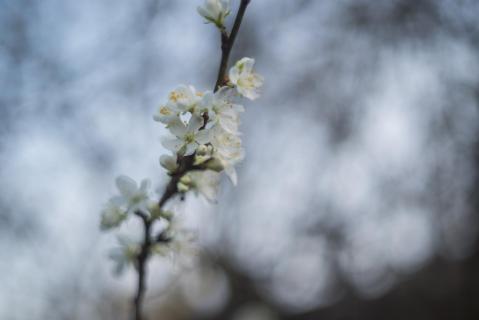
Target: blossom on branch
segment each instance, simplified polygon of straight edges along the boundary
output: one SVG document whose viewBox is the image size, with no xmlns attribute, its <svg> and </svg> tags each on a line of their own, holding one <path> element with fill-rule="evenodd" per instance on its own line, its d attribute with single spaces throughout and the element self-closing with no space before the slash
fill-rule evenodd
<svg viewBox="0 0 479 320">
<path fill-rule="evenodd" d="M 191 190 L 198 194 L 202 194 L 207 200 L 211 202 L 215 202 L 218 189 L 219 181 L 220 177 L 219 173 L 211 170 L 207 170 L 199 171 L 195 170 L 188 173 L 182 177 L 178 183 L 178 190 L 183 193 Z"/>
<path fill-rule="evenodd" d="M 101 222 L 100 226 L 102 230 L 107 230 L 119 226 L 127 217 L 127 212 L 123 210 L 117 205 L 110 201 L 109 201 L 104 208 L 101 213 Z"/>
<path fill-rule="evenodd" d="M 117 237 L 119 243 L 119 247 L 115 248 L 111 250 L 109 256 L 115 263 L 114 272 L 116 275 L 120 275 L 124 271 L 126 267 L 134 262 L 140 250 L 140 247 L 137 241 L 135 241 L 128 237 L 121 235 Z"/>
<path fill-rule="evenodd" d="M 119 206 L 126 206 L 128 212 L 134 212 L 138 210 L 143 211 L 147 211 L 147 207 L 149 199 L 149 193 L 150 181 L 147 179 L 142 180 L 140 186 L 131 178 L 127 176 L 123 175 L 118 177 L 115 182 L 118 189 L 120 191 L 120 195 L 112 198 L 110 201 L 115 204 Z"/>
<path fill-rule="evenodd" d="M 187 125 L 179 118 L 169 123 L 167 127 L 176 138 L 167 138 L 162 140 L 163 146 L 172 152 L 187 156 L 193 154 L 198 146 L 209 142 L 210 138 L 209 131 L 208 129 L 200 130 L 204 123 L 203 119 L 192 114 Z"/>
<path fill-rule="evenodd" d="M 197 8 L 198 13 L 205 18 L 208 22 L 213 23 L 219 28 L 224 28 L 224 21 L 226 17 L 230 14 L 230 0 L 205 0 L 204 5 Z"/>
<path fill-rule="evenodd" d="M 215 90 L 198 91 L 193 85 L 181 85 L 172 90 L 153 116 L 154 120 L 163 124 L 171 136 L 162 137 L 161 144 L 172 153 L 161 155 L 159 162 L 171 178 L 162 195 L 152 196 L 149 189 L 150 185 L 149 180 L 142 180 L 139 186 L 136 181 L 126 176 L 119 176 L 116 180 L 116 186 L 120 194 L 110 199 L 102 210 L 100 228 L 104 230 L 120 227 L 123 222 L 132 216 L 139 218 L 144 225 L 143 241 L 133 241 L 124 237 L 119 238 L 120 246 L 111 253 L 111 258 L 116 261 L 116 272 L 120 272 L 128 265 L 135 265 L 139 275 L 144 275 L 145 262 L 153 254 L 170 257 L 175 256 L 189 246 L 193 238 L 190 233 L 178 227 L 175 212 L 164 210 L 164 205 L 177 194 L 183 196 L 190 192 L 203 197 L 211 202 L 216 202 L 222 171 L 226 174 L 235 186 L 238 180 L 235 167 L 244 157 L 240 128 L 240 116 L 245 110 L 239 99 L 243 97 L 253 100 L 259 97 L 259 90 L 263 84 L 263 78 L 252 69 L 256 60 L 245 57 L 236 62 L 230 69 L 226 78 L 229 53 L 249 1 L 241 1 L 232 31 L 229 35 L 223 23 L 230 12 L 230 0 L 205 0 L 204 5 L 198 7 L 199 14 L 220 29 L 222 42 L 222 60 Z M 160 232 L 153 227 L 155 223 L 164 227 Z M 136 298 L 141 297 L 140 289 Z"/>
<path fill-rule="evenodd" d="M 238 61 L 236 63 L 229 71 L 229 80 L 236 88 L 241 95 L 251 100 L 254 100 L 259 97 L 259 89 L 263 84 L 263 77 L 253 71 L 253 68 L 255 61 L 254 59 L 245 57 Z"/>
</svg>

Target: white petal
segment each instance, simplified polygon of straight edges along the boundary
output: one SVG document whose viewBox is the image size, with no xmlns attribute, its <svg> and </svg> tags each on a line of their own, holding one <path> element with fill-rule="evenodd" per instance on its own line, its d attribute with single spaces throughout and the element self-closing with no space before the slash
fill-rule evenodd
<svg viewBox="0 0 479 320">
<path fill-rule="evenodd" d="M 253 90 L 242 90 L 242 92 L 239 90 L 238 89 L 243 96 L 251 100 L 255 100 L 259 97 L 259 93 L 257 91 Z"/>
<path fill-rule="evenodd" d="M 169 129 L 172 134 L 179 138 L 183 138 L 186 133 L 186 127 L 182 120 L 178 118 L 176 118 L 168 124 L 167 128 Z"/>
<path fill-rule="evenodd" d="M 186 146 L 185 156 L 192 155 L 195 151 L 198 145 L 195 143 L 191 143 L 187 145 Z"/>
<path fill-rule="evenodd" d="M 233 185 L 237 186 L 237 173 L 234 167 L 232 166 L 230 166 L 225 168 L 225 172 L 229 178 Z"/>
<path fill-rule="evenodd" d="M 116 185 L 122 195 L 126 197 L 129 197 L 135 193 L 138 189 L 137 183 L 131 178 L 127 176 L 123 175 L 122 175 L 116 178 Z"/>
<path fill-rule="evenodd" d="M 201 130 L 195 135 L 195 139 L 198 144 L 205 144 L 211 141 L 211 135 L 210 130 L 206 129 L 203 130 Z"/>
<path fill-rule="evenodd" d="M 179 110 L 178 110 L 176 105 L 170 101 L 167 101 L 169 102 L 165 105 L 160 106 L 157 111 L 153 116 L 153 120 L 167 124 L 173 120 L 178 117 Z"/>
<path fill-rule="evenodd" d="M 202 6 L 198 6 L 197 9 L 198 13 L 205 18 L 208 19 L 210 18 L 209 12 L 203 7 Z"/>
<path fill-rule="evenodd" d="M 193 98 L 197 97 L 196 94 L 197 91 L 196 90 L 194 86 L 192 85 L 190 85 L 186 88 L 188 89 L 187 94 L 187 95 L 190 99 Z"/>
<path fill-rule="evenodd" d="M 235 66 L 231 68 L 230 67 L 229 74 L 229 78 L 232 83 L 236 85 L 239 79 L 239 71 L 237 67 Z"/>
<path fill-rule="evenodd" d="M 198 192 L 199 192 L 209 201 L 214 202 L 216 197 L 219 181 L 220 174 L 216 172 L 209 170 L 204 171 L 194 171 L 190 173 Z"/>
<path fill-rule="evenodd" d="M 183 145 L 184 143 L 184 141 L 174 138 L 162 138 L 161 143 L 165 148 L 175 153 L 178 152 Z"/>
<path fill-rule="evenodd" d="M 238 131 L 239 127 L 239 123 L 233 119 L 232 119 L 228 117 L 221 117 L 219 120 L 219 122 L 222 128 L 229 133 L 234 134 L 236 134 Z"/>
<path fill-rule="evenodd" d="M 220 13 L 220 9 L 216 0 L 207 0 L 206 4 L 205 5 L 206 10 L 210 13 L 210 17 L 214 18 L 212 19 L 217 19 Z"/>
<path fill-rule="evenodd" d="M 169 171 L 174 171 L 177 167 L 176 157 L 175 157 L 168 155 L 164 155 L 160 156 L 160 165 Z"/>
<path fill-rule="evenodd" d="M 223 10 L 227 11 L 228 9 L 229 11 L 230 5 L 230 0 L 220 0 Z"/>
<path fill-rule="evenodd" d="M 151 184 L 151 181 L 148 179 L 143 179 L 141 182 L 140 189 L 142 192 L 146 192 L 149 188 Z"/>
<path fill-rule="evenodd" d="M 237 67 L 242 74 L 247 73 L 251 73 L 251 71 L 255 62 L 254 59 L 248 58 L 249 57 L 244 57 L 235 63 L 235 67 Z"/>
<path fill-rule="evenodd" d="M 213 104 L 214 99 L 214 95 L 211 91 L 207 91 L 203 96 L 201 99 L 200 104 L 201 109 L 204 109 L 211 110 L 211 108 Z"/>
<path fill-rule="evenodd" d="M 237 112 L 244 112 L 245 110 L 244 106 L 239 104 L 233 104 L 232 107 L 233 110 Z"/>
<path fill-rule="evenodd" d="M 242 62 L 243 66 L 243 72 L 250 73 L 252 70 L 255 63 L 255 61 L 254 59 L 245 57 L 240 60 Z"/>
<path fill-rule="evenodd" d="M 263 77 L 260 75 L 256 73 L 254 74 L 254 78 L 253 82 L 256 88 L 258 88 L 262 86 L 264 82 L 264 77 Z"/>
<path fill-rule="evenodd" d="M 121 196 L 117 196 L 113 197 L 109 200 L 113 205 L 120 206 L 126 205 L 128 202 L 128 201 L 125 197 Z"/>
<path fill-rule="evenodd" d="M 203 118 L 196 116 L 192 115 L 189 121 L 188 125 L 186 129 L 189 132 L 194 132 L 198 131 L 199 128 L 202 127 L 204 121 Z"/>
<path fill-rule="evenodd" d="M 215 98 L 218 100 L 228 100 L 231 98 L 234 91 L 231 87 L 227 86 L 221 86 L 215 93 Z"/>
</svg>

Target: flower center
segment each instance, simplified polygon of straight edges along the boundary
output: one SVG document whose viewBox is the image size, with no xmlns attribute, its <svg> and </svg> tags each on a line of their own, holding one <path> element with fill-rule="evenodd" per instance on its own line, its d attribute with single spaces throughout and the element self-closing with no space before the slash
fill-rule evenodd
<svg viewBox="0 0 479 320">
<path fill-rule="evenodd" d="M 172 101 L 176 103 L 179 99 L 185 98 L 185 96 L 182 92 L 172 91 L 169 96 L 169 99 Z"/>
<path fill-rule="evenodd" d="M 130 202 L 133 204 L 137 204 L 141 202 L 144 198 L 145 197 L 141 194 L 135 194 L 137 195 L 133 195 L 130 199 Z"/>
<path fill-rule="evenodd" d="M 166 106 L 162 106 L 160 109 L 160 114 L 165 115 L 170 115 L 172 114 L 171 110 L 167 107 Z"/>
<path fill-rule="evenodd" d="M 188 144 L 193 143 L 195 141 L 195 137 L 194 133 L 191 132 L 187 133 L 184 137 L 184 141 Z"/>
</svg>

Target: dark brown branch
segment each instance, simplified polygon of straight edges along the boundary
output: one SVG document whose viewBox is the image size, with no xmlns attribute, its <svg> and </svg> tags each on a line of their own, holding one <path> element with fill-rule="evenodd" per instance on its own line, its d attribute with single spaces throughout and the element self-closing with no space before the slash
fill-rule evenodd
<svg viewBox="0 0 479 320">
<path fill-rule="evenodd" d="M 142 320 L 143 318 L 141 313 L 143 300 L 146 289 L 146 285 L 145 283 L 147 271 L 146 270 L 146 264 L 149 257 L 150 252 L 150 248 L 152 244 L 151 233 L 151 228 L 152 222 L 145 213 L 136 210 L 135 215 L 139 216 L 143 223 L 144 233 L 144 237 L 142 245 L 139 253 L 137 258 L 136 267 L 138 272 L 138 276 L 137 291 L 133 301 L 134 308 L 133 313 L 133 320 Z"/>
<path fill-rule="evenodd" d="M 156 242 L 167 242 L 171 240 L 162 234 L 152 238 L 151 231 L 152 222 L 141 210 L 134 213 L 142 219 L 144 230 L 144 237 L 139 254 L 138 254 L 136 266 L 138 271 L 138 282 L 137 291 L 133 302 L 134 308 L 133 320 L 143 320 L 141 312 L 143 299 L 146 288 L 145 282 L 146 276 L 146 264 L 150 254 L 151 246 Z M 241 0 L 241 2 L 230 34 L 228 34 L 225 28 L 220 29 L 221 39 L 221 48 L 222 54 L 217 79 L 214 89 L 215 93 L 220 87 L 226 83 L 226 74 L 230 53 L 232 49 L 247 7 L 251 0 Z M 178 193 L 177 185 L 183 175 L 192 170 L 201 170 L 201 168 L 194 166 L 194 154 L 189 156 L 182 156 L 178 158 L 178 167 L 176 171 L 171 174 L 171 178 L 158 204 L 159 208 L 162 209 L 166 202 Z M 205 125 L 208 120 L 207 115 L 205 118 Z"/>
<path fill-rule="evenodd" d="M 226 72 L 230 53 L 235 41 L 238 32 L 244 15 L 247 7 L 251 0 L 242 0 L 235 19 L 230 35 L 228 36 L 225 30 L 221 30 L 221 45 L 222 55 L 219 69 L 214 91 L 217 91 L 221 86 L 225 84 L 226 80 Z"/>
</svg>

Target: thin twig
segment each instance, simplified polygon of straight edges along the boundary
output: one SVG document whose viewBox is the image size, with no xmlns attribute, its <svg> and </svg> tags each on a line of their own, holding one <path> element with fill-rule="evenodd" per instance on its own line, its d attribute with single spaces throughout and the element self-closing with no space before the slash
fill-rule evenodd
<svg viewBox="0 0 479 320">
<path fill-rule="evenodd" d="M 235 19 L 230 35 L 228 36 L 224 29 L 222 30 L 221 35 L 221 45 L 222 55 L 219 69 L 214 91 L 217 91 L 221 86 L 225 84 L 225 80 L 226 72 L 228 64 L 229 56 L 234 43 L 242 21 L 244 15 L 247 7 L 251 0 L 242 0 Z"/>
<path fill-rule="evenodd" d="M 134 213 L 143 221 L 144 237 L 137 259 L 138 280 L 137 291 L 133 301 L 133 320 L 144 320 L 141 313 L 143 300 L 146 289 L 145 278 L 146 280 L 146 264 L 150 254 L 150 250 L 155 241 L 170 241 L 167 239 L 162 239 L 161 234 L 153 238 L 151 234 L 152 222 L 143 212 L 139 211 Z M 230 53 L 232 49 L 247 7 L 251 0 L 241 0 L 241 2 L 230 34 L 228 34 L 225 28 L 220 28 L 221 40 L 221 48 L 222 54 L 216 82 L 214 88 L 215 92 L 227 82 L 226 75 Z M 161 210 L 168 200 L 178 193 L 177 185 L 182 176 L 191 170 L 200 169 L 194 166 L 194 155 L 178 157 L 178 168 L 171 176 L 171 178 L 158 204 Z"/>
<path fill-rule="evenodd" d="M 133 312 L 133 320 L 142 320 L 142 312 L 141 314 L 143 300 L 146 289 L 145 281 L 147 272 L 146 269 L 146 263 L 149 257 L 150 252 L 150 248 L 152 244 L 151 233 L 151 227 L 152 223 L 146 214 L 140 211 L 136 211 L 135 214 L 140 217 L 143 223 L 144 233 L 144 237 L 142 245 L 139 253 L 137 259 L 136 267 L 138 272 L 138 278 L 137 289 L 136 294 L 133 300 L 134 309 Z"/>
</svg>

